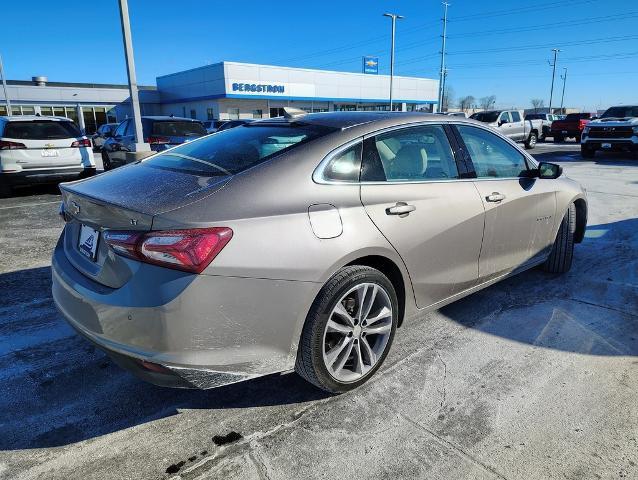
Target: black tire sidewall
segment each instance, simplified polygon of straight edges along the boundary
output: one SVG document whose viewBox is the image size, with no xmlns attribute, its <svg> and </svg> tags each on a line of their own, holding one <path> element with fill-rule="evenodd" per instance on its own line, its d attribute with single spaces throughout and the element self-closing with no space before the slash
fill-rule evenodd
<svg viewBox="0 0 638 480">
<path fill-rule="evenodd" d="M 312 372 L 317 381 L 311 380 L 319 387 L 333 393 L 339 393 L 355 389 L 373 376 L 383 363 L 392 345 L 398 322 L 398 299 L 394 287 L 387 277 L 377 270 L 370 267 L 354 266 L 342 269 L 329 280 L 319 293 L 307 317 L 303 335 L 309 337 L 310 352 L 300 352 L 310 354 Z M 382 287 L 389 296 L 392 307 L 392 329 L 384 352 L 375 366 L 362 378 L 354 382 L 340 382 L 331 376 L 323 362 L 323 337 L 326 324 L 335 305 L 351 288 L 362 283 L 374 283 Z M 308 343 L 302 342 L 299 349 L 304 348 Z"/>
</svg>

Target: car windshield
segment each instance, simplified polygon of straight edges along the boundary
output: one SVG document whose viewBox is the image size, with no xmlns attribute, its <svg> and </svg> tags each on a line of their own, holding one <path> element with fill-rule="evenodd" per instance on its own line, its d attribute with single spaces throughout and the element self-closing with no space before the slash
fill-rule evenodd
<svg viewBox="0 0 638 480">
<path fill-rule="evenodd" d="M 313 125 L 256 125 L 252 124 L 222 131 L 199 140 L 182 145 L 164 153 L 154 156 L 143 162 L 144 165 L 200 175 L 233 175 L 260 163 L 282 152 L 286 151 L 337 130 L 335 128 Z"/>
<path fill-rule="evenodd" d="M 496 122 L 500 112 L 496 111 L 490 111 L 486 112 L 479 112 L 472 115 L 471 118 L 477 120 L 481 122 L 490 123 Z"/>
<path fill-rule="evenodd" d="M 613 117 L 617 118 L 634 117 L 638 117 L 638 106 L 615 106 L 617 107 L 612 107 L 607 110 L 600 118 L 608 118 Z"/>
<path fill-rule="evenodd" d="M 178 121 L 154 121 L 152 131 L 152 135 L 173 136 L 200 136 L 208 134 L 207 133 L 201 122 Z"/>
<path fill-rule="evenodd" d="M 36 140 L 50 140 L 57 139 L 76 138 L 82 136 L 78 127 L 72 121 L 52 121 L 43 120 L 39 121 L 21 121 L 9 122 L 6 126 L 2 136 L 13 139 Z"/>
</svg>

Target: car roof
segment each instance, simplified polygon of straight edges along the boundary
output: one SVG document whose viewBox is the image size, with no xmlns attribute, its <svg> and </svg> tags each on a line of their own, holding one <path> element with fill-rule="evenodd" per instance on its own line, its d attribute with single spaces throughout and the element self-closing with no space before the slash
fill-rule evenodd
<svg viewBox="0 0 638 480">
<path fill-rule="evenodd" d="M 167 116 L 142 116 L 141 118 L 143 119 L 155 121 L 165 121 L 176 120 L 183 121 L 198 122 L 202 123 L 199 120 L 190 118 L 173 116 Z"/>
<path fill-rule="evenodd" d="M 381 111 L 377 112 L 359 111 L 348 111 L 346 112 L 333 112 L 311 113 L 303 115 L 295 116 L 291 118 L 281 117 L 259 120 L 253 122 L 254 125 L 263 124 L 276 124 L 299 123 L 323 126 L 335 128 L 343 130 L 356 126 L 376 123 L 383 124 L 398 124 L 430 120 L 440 122 L 445 116 L 435 114 L 418 112 L 389 112 Z"/>
<path fill-rule="evenodd" d="M 0 120 L 1 119 L 8 122 L 15 121 L 39 121 L 43 120 L 52 121 L 73 121 L 72 119 L 65 117 L 52 116 L 36 115 L 13 115 L 11 116 L 0 116 Z"/>
</svg>

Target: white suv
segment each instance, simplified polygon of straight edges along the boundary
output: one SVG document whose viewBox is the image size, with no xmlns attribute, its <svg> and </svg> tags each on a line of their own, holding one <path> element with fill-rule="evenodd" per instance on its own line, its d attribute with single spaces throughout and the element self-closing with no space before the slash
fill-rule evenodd
<svg viewBox="0 0 638 480">
<path fill-rule="evenodd" d="M 628 151 L 632 154 L 633 158 L 638 159 L 638 105 L 626 105 L 624 106 L 614 106 L 605 111 L 599 118 L 590 122 L 584 127 L 581 137 L 581 155 L 585 158 L 593 158 L 597 150 L 620 151 Z"/>
<path fill-rule="evenodd" d="M 75 123 L 68 118 L 40 116 L 0 116 L 0 195 L 9 195 L 14 185 L 26 185 L 36 183 L 65 181 L 95 175 L 96 169 L 90 140 L 83 135 Z"/>
</svg>

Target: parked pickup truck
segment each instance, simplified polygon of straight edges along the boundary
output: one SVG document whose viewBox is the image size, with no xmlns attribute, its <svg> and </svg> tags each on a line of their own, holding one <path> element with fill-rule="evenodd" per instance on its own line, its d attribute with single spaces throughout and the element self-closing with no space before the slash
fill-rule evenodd
<svg viewBox="0 0 638 480">
<path fill-rule="evenodd" d="M 589 122 L 583 129 L 581 141 L 581 155 L 585 158 L 593 158 L 597 150 L 628 150 L 636 160 L 638 157 L 638 105 L 632 106 L 618 106 L 612 107 L 605 111 L 600 118 Z"/>
<path fill-rule="evenodd" d="M 596 114 L 590 113 L 570 113 L 562 120 L 556 120 L 552 123 L 550 132 L 555 144 L 562 142 L 567 138 L 571 137 L 575 138 L 577 142 L 580 142 L 583 129 L 593 118 L 594 120 Z"/>
<path fill-rule="evenodd" d="M 558 120 L 557 116 L 553 114 L 545 113 L 530 113 L 525 116 L 525 120 L 540 120 L 542 123 L 542 130 L 538 140 L 543 141 L 547 138 L 545 137 L 551 136 L 551 125 L 553 121 Z"/>
<path fill-rule="evenodd" d="M 523 111 L 515 110 L 493 110 L 491 111 L 484 111 L 473 114 L 470 118 L 486 123 L 498 130 L 512 140 L 517 142 L 524 143 L 526 149 L 530 149 L 534 148 L 542 131 L 542 120 L 523 120 Z"/>
</svg>

